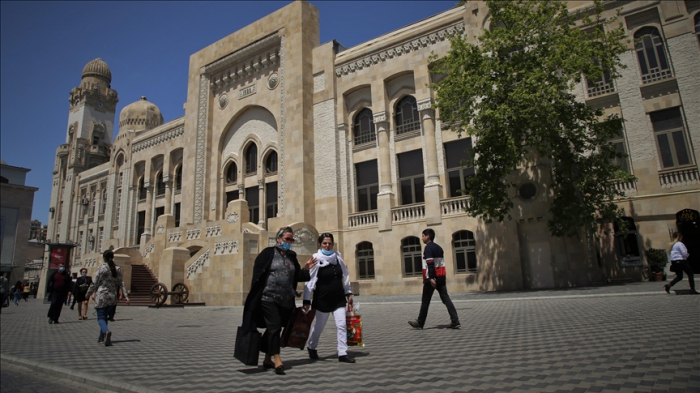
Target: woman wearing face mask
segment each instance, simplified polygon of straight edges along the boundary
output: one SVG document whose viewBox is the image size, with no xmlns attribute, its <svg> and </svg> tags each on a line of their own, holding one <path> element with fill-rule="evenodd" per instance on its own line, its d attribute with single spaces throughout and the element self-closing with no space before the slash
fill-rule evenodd
<svg viewBox="0 0 700 393">
<path fill-rule="evenodd" d="M 319 359 L 316 349 L 321 334 L 330 315 L 333 314 L 337 331 L 337 349 L 339 362 L 355 363 L 355 360 L 347 355 L 346 304 L 349 311 L 353 311 L 353 299 L 351 290 L 348 270 L 340 254 L 333 250 L 334 239 L 331 233 L 322 233 L 318 240 L 321 248 L 313 255 L 318 261 L 317 265 L 310 270 L 310 280 L 305 284 L 303 305 L 304 311 L 308 311 L 311 305 L 316 311 L 316 320 L 309 337 L 307 348 L 310 359 Z M 312 293 L 314 294 L 312 304 L 311 299 Z"/>
<path fill-rule="evenodd" d="M 242 326 L 246 327 L 251 330 L 259 328 L 266 328 L 261 340 L 261 351 L 266 354 L 263 364 L 264 368 L 274 368 L 277 374 L 285 375 L 284 366 L 280 357 L 280 336 L 282 327 L 287 325 L 295 306 L 296 288 L 298 281 L 309 281 L 309 269 L 315 265 L 316 260 L 312 257 L 301 269 L 295 252 L 290 249 L 294 241 L 294 234 L 291 227 L 285 227 L 276 232 L 277 245 L 263 249 L 255 260 L 251 288 L 245 303 Z"/>
<path fill-rule="evenodd" d="M 80 277 L 78 277 L 75 283 L 73 288 L 74 302 L 78 304 L 79 320 L 83 320 L 87 319 L 88 301 L 87 292 L 89 288 L 92 283 L 92 278 L 87 275 L 87 269 L 83 267 L 80 271 Z"/>
<path fill-rule="evenodd" d="M 111 337 L 113 333 L 109 330 L 107 319 L 112 308 L 116 306 L 118 300 L 119 288 L 125 296 L 128 292 L 122 279 L 122 274 L 120 269 L 113 261 L 114 255 L 113 251 L 108 250 L 103 253 L 104 263 L 99 266 L 94 276 L 94 279 L 88 290 L 86 295 L 88 298 L 92 296 L 95 303 L 95 307 L 97 314 L 98 323 L 100 327 L 100 333 L 98 339 L 98 344 L 103 344 L 107 347 L 112 345 Z M 125 299 L 128 305 L 130 301 L 127 295 Z"/>
</svg>

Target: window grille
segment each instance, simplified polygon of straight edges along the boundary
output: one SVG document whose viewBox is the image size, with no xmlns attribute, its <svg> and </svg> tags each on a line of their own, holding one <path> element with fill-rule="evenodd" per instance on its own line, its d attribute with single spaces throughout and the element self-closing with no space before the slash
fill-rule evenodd
<svg viewBox="0 0 700 393">
<path fill-rule="evenodd" d="M 399 101 L 396 106 L 395 122 L 396 126 L 396 133 L 400 134 L 416 130 L 420 130 L 420 119 L 417 107 L 416 99 L 412 96 L 406 96 Z"/>
<path fill-rule="evenodd" d="M 448 179 L 449 193 L 450 197 L 457 197 L 467 194 L 462 192 L 467 190 L 467 178 L 474 175 L 475 171 L 473 167 L 469 167 L 463 166 L 463 161 L 470 158 L 469 152 L 472 148 L 472 144 L 471 137 L 450 142 L 444 144 L 445 154 L 445 160 Z"/>
<path fill-rule="evenodd" d="M 650 113 L 651 122 L 654 130 L 660 158 L 663 168 L 668 168 L 691 164 L 690 157 L 685 139 L 684 125 L 680 109 L 680 107 L 676 107 L 660 111 Z"/>
<path fill-rule="evenodd" d="M 423 171 L 423 159 L 421 150 L 416 150 L 403 153 L 397 155 L 399 166 L 399 182 L 401 194 L 401 204 L 403 205 L 424 202 L 424 191 L 425 181 Z"/>
<path fill-rule="evenodd" d="M 453 234 L 453 247 L 454 251 L 455 269 L 457 273 L 477 272 L 477 264 L 475 242 L 473 231 L 462 230 Z"/>
<path fill-rule="evenodd" d="M 367 108 L 363 108 L 356 116 L 353 125 L 354 144 L 358 145 L 371 142 L 376 140 L 375 126 L 373 120 L 373 115 L 371 110 Z"/>
<path fill-rule="evenodd" d="M 373 245 L 369 242 L 362 242 L 357 245 L 356 250 L 356 258 L 358 262 L 358 279 L 375 279 Z"/>
<path fill-rule="evenodd" d="M 246 150 L 245 156 L 246 158 L 246 174 L 255 174 L 257 171 L 257 146 L 252 142 Z"/>
<path fill-rule="evenodd" d="M 402 240 L 402 258 L 404 266 L 404 276 L 409 277 L 422 276 L 422 259 L 420 238 L 414 237 L 408 237 Z"/>
<path fill-rule="evenodd" d="M 646 27 L 641 29 L 634 35 L 635 41 L 635 46 L 642 76 L 642 82 L 645 84 L 673 77 L 663 41 L 657 29 L 653 27 Z"/>
</svg>

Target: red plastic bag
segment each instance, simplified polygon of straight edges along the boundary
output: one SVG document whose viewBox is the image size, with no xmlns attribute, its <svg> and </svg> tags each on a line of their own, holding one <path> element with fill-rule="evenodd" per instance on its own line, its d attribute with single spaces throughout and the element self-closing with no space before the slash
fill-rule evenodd
<svg viewBox="0 0 700 393">
<path fill-rule="evenodd" d="M 361 315 L 357 314 L 346 315 L 347 335 L 347 346 L 360 346 L 364 347 L 362 339 L 362 322 Z"/>
<path fill-rule="evenodd" d="M 316 310 L 311 308 L 307 313 L 304 313 L 302 307 L 296 307 L 290 320 L 282 335 L 280 345 L 282 347 L 290 347 L 304 349 L 310 333 L 311 325 L 314 319 Z"/>
</svg>

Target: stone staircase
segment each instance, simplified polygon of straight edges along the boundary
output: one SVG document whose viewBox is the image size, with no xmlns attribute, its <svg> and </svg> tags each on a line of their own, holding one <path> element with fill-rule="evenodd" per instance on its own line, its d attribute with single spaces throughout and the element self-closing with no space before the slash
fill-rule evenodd
<svg viewBox="0 0 700 393">
<path fill-rule="evenodd" d="M 152 306 L 154 304 L 150 298 L 150 290 L 153 285 L 157 283 L 157 279 L 146 265 L 143 264 L 139 265 L 132 265 L 131 290 L 129 294 L 130 302 L 130 306 Z M 119 306 L 126 306 L 126 302 L 121 299 L 118 303 Z"/>
</svg>

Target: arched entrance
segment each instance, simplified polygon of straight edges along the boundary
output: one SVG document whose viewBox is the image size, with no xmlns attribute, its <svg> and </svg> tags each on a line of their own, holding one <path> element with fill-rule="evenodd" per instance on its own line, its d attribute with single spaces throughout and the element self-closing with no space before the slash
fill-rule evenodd
<svg viewBox="0 0 700 393">
<path fill-rule="evenodd" d="M 690 209 L 684 209 L 676 213 L 676 223 L 678 230 L 682 235 L 684 244 L 688 250 L 689 254 L 688 262 L 694 274 L 700 274 L 700 214 L 698 211 Z"/>
</svg>

